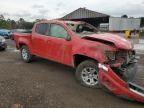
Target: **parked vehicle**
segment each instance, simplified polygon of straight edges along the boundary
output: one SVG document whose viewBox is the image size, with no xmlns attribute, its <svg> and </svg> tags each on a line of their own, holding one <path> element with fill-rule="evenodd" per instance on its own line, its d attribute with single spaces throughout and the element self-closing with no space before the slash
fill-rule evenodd
<svg viewBox="0 0 144 108">
<path fill-rule="evenodd" d="M 141 19 L 142 18 L 129 18 L 115 17 L 110 17 L 109 20 L 108 28 L 110 32 L 111 30 L 113 33 L 113 31 L 117 32 L 129 30 L 131 31 L 135 30 L 139 30 L 140 29 Z"/>
<path fill-rule="evenodd" d="M 136 61 L 135 52 L 130 42 L 123 38 L 116 35 L 107 33 L 103 34 L 98 34 L 96 28 L 91 25 L 84 22 L 64 21 L 54 20 L 49 21 L 41 21 L 35 24 L 33 28 L 32 33 L 14 33 L 14 38 L 16 45 L 17 49 L 20 49 L 22 59 L 26 62 L 31 62 L 34 56 L 38 56 L 44 58 L 54 61 L 76 68 L 76 77 L 81 84 L 87 87 L 99 87 L 100 85 L 106 88 L 116 95 L 128 97 L 129 98 L 140 102 L 144 102 L 144 89 L 135 84 L 131 83 L 135 75 L 136 69 Z"/>
<path fill-rule="evenodd" d="M 4 37 L 0 36 L 0 50 L 5 50 L 7 47 L 7 45 Z"/>
<path fill-rule="evenodd" d="M 2 36 L 7 39 L 9 39 L 11 35 L 11 34 L 10 30 L 4 29 L 0 29 L 0 36 Z"/>
</svg>

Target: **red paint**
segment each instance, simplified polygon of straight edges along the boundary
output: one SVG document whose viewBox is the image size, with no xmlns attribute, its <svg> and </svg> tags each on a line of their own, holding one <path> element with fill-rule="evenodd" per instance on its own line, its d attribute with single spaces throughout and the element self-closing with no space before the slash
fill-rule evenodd
<svg viewBox="0 0 144 108">
<path fill-rule="evenodd" d="M 129 50 L 130 49 L 132 49 L 132 46 L 130 42 L 123 38 L 122 38 L 119 36 L 112 34 L 106 33 L 104 34 L 99 34 L 87 35 L 87 36 L 95 38 L 104 40 L 114 43 L 117 48 Z"/>
<path fill-rule="evenodd" d="M 108 45 L 104 43 L 102 43 L 98 41 L 93 41 L 81 38 L 76 34 L 68 27 L 64 21 L 56 21 L 52 20 L 54 21 L 43 21 L 35 24 L 32 31 L 32 34 L 20 33 L 16 33 L 14 34 L 14 38 L 16 45 L 17 48 L 20 48 L 20 45 L 23 44 L 27 45 L 32 55 L 40 56 L 40 57 L 48 59 L 64 64 L 74 67 L 74 56 L 78 54 L 79 55 L 83 55 L 96 60 L 100 63 L 105 63 L 107 62 L 107 58 L 105 54 L 105 51 L 109 50 L 114 51 L 121 49 L 126 50 L 132 50 L 132 46 L 130 42 L 120 37 L 113 34 L 98 34 L 86 35 L 87 37 L 102 40 L 113 43 L 113 45 Z M 144 97 L 139 96 L 134 93 L 130 92 L 127 87 L 126 83 L 122 80 L 110 69 L 109 65 L 106 66 L 109 68 L 109 72 L 105 72 L 102 70 L 99 71 L 99 78 L 102 84 L 115 94 L 118 95 L 124 95 L 141 102 L 144 102 Z M 71 39 L 69 41 L 65 39 L 48 36 L 41 35 L 35 32 L 35 28 L 38 23 L 53 23 L 61 25 L 67 32 Z M 119 63 L 115 65 L 113 66 L 115 67 L 120 65 Z M 75 22 L 73 23 L 77 23 L 79 22 Z"/>
<path fill-rule="evenodd" d="M 128 86 L 127 86 L 126 82 L 125 82 L 119 78 L 108 65 L 107 66 L 109 70 L 108 72 L 103 71 L 105 70 L 100 70 L 99 73 L 99 80 L 101 81 L 102 85 L 103 85 L 109 89 L 110 91 L 116 95 L 120 96 L 124 96 L 134 100 L 140 102 L 144 103 L 144 97 L 141 96 L 137 94 L 132 92 L 133 91 L 130 91 Z"/>
</svg>

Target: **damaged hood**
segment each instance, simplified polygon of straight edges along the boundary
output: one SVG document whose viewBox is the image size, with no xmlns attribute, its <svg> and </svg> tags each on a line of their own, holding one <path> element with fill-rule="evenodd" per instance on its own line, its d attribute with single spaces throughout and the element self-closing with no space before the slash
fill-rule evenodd
<svg viewBox="0 0 144 108">
<path fill-rule="evenodd" d="M 92 40 L 93 38 L 93 41 L 102 42 L 100 41 L 109 42 L 113 44 L 118 48 L 120 49 L 124 49 L 128 50 L 133 49 L 133 47 L 130 41 L 126 40 L 126 39 L 114 34 L 106 33 L 104 34 L 88 34 L 82 35 L 83 40 L 84 39 L 87 39 L 88 38 Z"/>
</svg>

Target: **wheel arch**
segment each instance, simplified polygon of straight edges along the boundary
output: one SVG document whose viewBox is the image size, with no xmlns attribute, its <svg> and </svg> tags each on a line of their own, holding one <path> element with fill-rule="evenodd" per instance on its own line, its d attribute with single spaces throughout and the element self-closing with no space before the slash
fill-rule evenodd
<svg viewBox="0 0 144 108">
<path fill-rule="evenodd" d="M 29 46 L 25 43 L 21 42 L 19 44 L 19 48 L 21 48 L 23 46 L 27 46 L 27 47 Z"/>
<path fill-rule="evenodd" d="M 19 44 L 18 48 L 19 50 L 22 46 L 26 46 L 29 50 L 32 55 L 33 53 L 33 52 L 30 44 L 23 42 L 19 42 L 18 46 Z"/>
<path fill-rule="evenodd" d="M 73 63 L 74 67 L 76 67 L 82 62 L 86 60 L 92 60 L 98 62 L 98 60 L 94 59 L 94 58 L 83 55 L 79 54 L 75 54 L 73 57 Z"/>
</svg>

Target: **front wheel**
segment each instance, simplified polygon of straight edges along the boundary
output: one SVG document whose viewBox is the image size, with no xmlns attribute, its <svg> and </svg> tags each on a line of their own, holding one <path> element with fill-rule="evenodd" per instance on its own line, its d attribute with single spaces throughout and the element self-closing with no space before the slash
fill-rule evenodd
<svg viewBox="0 0 144 108">
<path fill-rule="evenodd" d="M 29 51 L 28 47 L 24 45 L 24 47 L 23 45 L 20 49 L 21 55 L 21 57 L 23 61 L 28 63 L 32 61 L 32 56 Z"/>
<path fill-rule="evenodd" d="M 76 69 L 76 76 L 78 80 L 80 83 L 81 84 L 84 86 L 92 88 L 99 88 L 98 73 L 98 69 L 99 71 L 98 67 L 98 63 L 96 61 L 92 60 L 87 60 L 85 61 L 84 61 L 78 65 L 78 67 Z"/>
</svg>

